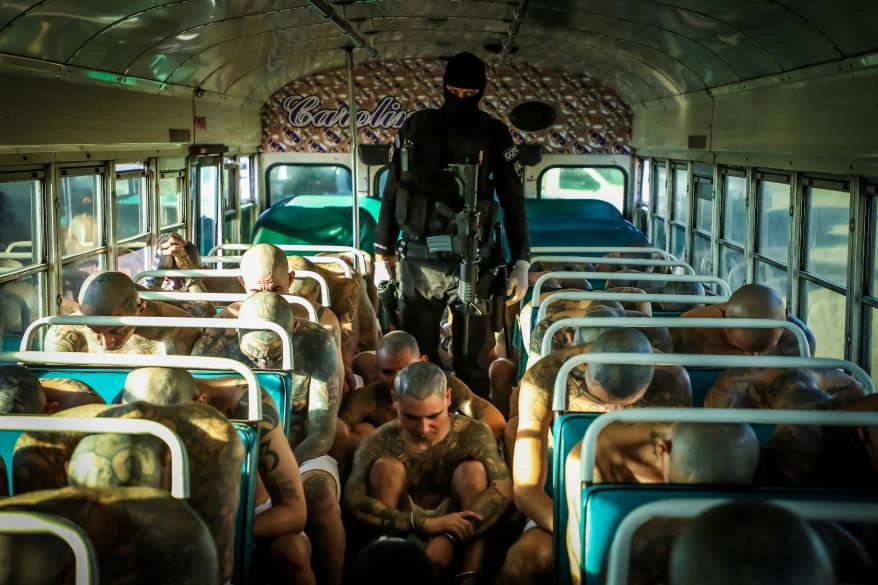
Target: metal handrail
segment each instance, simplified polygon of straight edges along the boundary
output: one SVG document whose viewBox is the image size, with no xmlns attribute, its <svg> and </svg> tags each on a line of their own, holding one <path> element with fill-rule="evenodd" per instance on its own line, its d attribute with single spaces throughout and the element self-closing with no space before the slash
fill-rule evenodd
<svg viewBox="0 0 878 585">
<path fill-rule="evenodd" d="M 94 547 L 83 529 L 65 517 L 50 514 L 18 511 L 12 512 L 1 511 L 0 516 L 0 533 L 13 534 L 38 534 L 45 533 L 53 535 L 64 541 L 71 548 L 74 558 L 74 585 L 99 585 L 100 581 L 99 567 Z"/>
<path fill-rule="evenodd" d="M 610 246 L 537 246 L 530 249 L 533 254 L 542 253 L 558 253 L 563 254 L 567 253 L 576 254 L 599 253 L 605 254 L 610 253 L 655 253 L 663 255 L 667 260 L 677 260 L 675 256 L 667 251 L 660 248 L 654 247 L 622 246 L 618 247 Z"/>
<path fill-rule="evenodd" d="M 154 270 L 144 271 L 136 274 L 133 280 L 136 283 L 145 278 L 152 277 L 199 277 L 222 278 L 238 278 L 242 276 L 240 269 L 182 269 L 180 270 Z M 317 281 L 321 290 L 321 304 L 324 306 L 329 306 L 329 300 L 330 296 L 328 284 L 325 278 L 321 275 L 312 271 L 296 271 L 297 277 L 310 278 Z"/>
<path fill-rule="evenodd" d="M 602 256 L 565 256 L 553 255 L 539 256 L 540 255 L 531 257 L 531 265 L 541 261 L 546 262 L 580 262 L 594 264 L 663 267 L 678 267 L 683 269 L 686 274 L 695 275 L 694 268 L 685 262 L 677 260 L 640 259 L 613 258 Z M 608 275 L 615 274 L 611 271 Z M 610 275 L 606 277 L 610 280 Z"/>
<path fill-rule="evenodd" d="M 788 330 L 796 337 L 801 357 L 810 357 L 810 348 L 804 331 L 794 323 L 782 320 L 760 319 L 714 318 L 637 317 L 587 317 L 583 318 L 568 318 L 562 319 L 550 325 L 547 329 L 541 344 L 540 357 L 547 355 L 551 352 L 552 336 L 561 329 L 573 327 L 577 328 L 590 327 L 656 328 L 660 327 L 675 328 L 715 328 L 730 329 L 734 328 L 755 329 L 771 329 L 780 328 Z"/>
<path fill-rule="evenodd" d="M 549 306 L 556 301 L 565 300 L 591 300 L 629 302 L 661 302 L 685 304 L 720 304 L 728 301 L 730 297 L 724 296 L 667 294 L 655 293 L 626 293 L 599 291 L 567 291 L 549 294 L 540 304 L 537 311 L 536 322 L 544 320 Z"/>
<path fill-rule="evenodd" d="M 351 266 L 346 262 L 340 258 L 329 256 L 302 256 L 306 259 L 315 264 L 333 264 L 341 267 L 345 277 L 352 278 Z M 239 264 L 242 256 L 238 255 L 232 256 L 219 255 L 217 256 L 204 256 L 200 259 L 202 263 L 233 264 Z"/>
<path fill-rule="evenodd" d="M 248 408 L 248 421 L 260 421 L 262 417 L 262 404 L 259 382 L 251 369 L 239 361 L 225 358 L 193 356 L 125 354 L 93 354 L 77 352 L 55 352 L 21 351 L 0 353 L 0 361 L 16 361 L 38 365 L 47 364 L 115 367 L 162 367 L 205 370 L 230 370 L 239 374 L 247 382 Z"/>
<path fill-rule="evenodd" d="M 13 252 L 17 248 L 24 248 L 29 247 L 33 248 L 33 241 L 14 241 L 7 245 L 4 252 Z"/>
<path fill-rule="evenodd" d="M 34 253 L 30 252 L 0 252 L 0 259 L 19 260 L 28 259 L 32 259 Z"/>
<path fill-rule="evenodd" d="M 874 382 L 860 366 L 848 361 L 834 358 L 771 356 L 681 354 L 632 353 L 608 352 L 606 353 L 588 353 L 572 356 L 562 364 L 554 383 L 553 412 L 563 412 L 566 408 L 566 388 L 567 378 L 574 367 L 584 364 L 602 364 L 698 367 L 795 368 L 824 369 L 846 369 L 863 387 L 865 394 L 875 394 Z M 714 409 L 695 409 L 699 411 Z M 635 409 L 641 411 L 645 409 Z"/>
<path fill-rule="evenodd" d="M 651 273 L 634 273 L 616 272 L 610 273 L 590 271 L 550 271 L 541 275 L 534 284 L 532 298 L 532 306 L 536 307 L 540 305 L 540 297 L 542 286 L 547 280 L 555 278 L 599 279 L 603 280 L 626 281 L 671 282 L 685 282 L 717 284 L 725 295 L 731 295 L 730 286 L 721 278 L 712 276 L 694 275 L 684 275 L 672 274 L 668 275 Z"/>
<path fill-rule="evenodd" d="M 155 436 L 168 447 L 171 458 L 171 495 L 178 499 L 186 499 L 190 496 L 189 465 L 188 454 L 180 437 L 173 430 L 158 422 L 144 419 L 90 418 L 43 416 L 21 415 L 0 415 L 0 431 L 49 432 L 94 433 L 140 434 Z M 0 356 L 6 355 L 0 352 Z"/>
<path fill-rule="evenodd" d="M 828 411 L 733 409 L 654 408 L 633 408 L 627 410 L 615 411 L 602 414 L 592 421 L 585 433 L 581 448 L 582 465 L 581 480 L 586 486 L 594 483 L 595 448 L 598 435 L 608 426 L 617 422 L 707 423 L 726 424 L 736 424 L 740 423 L 781 425 L 878 427 L 878 412 L 850 412 Z"/>
<path fill-rule="evenodd" d="M 686 498 L 657 500 L 640 506 L 629 512 L 622 520 L 617 529 L 608 554 L 607 577 L 606 585 L 627 585 L 628 581 L 631 542 L 638 529 L 651 519 L 658 517 L 693 518 L 714 507 L 734 501 L 729 498 Z M 809 500 L 767 499 L 763 502 L 782 507 L 808 520 L 862 523 L 878 521 L 878 504 L 859 502 L 835 501 L 830 502 Z"/>
<path fill-rule="evenodd" d="M 148 290 L 150 291 L 138 291 L 139 298 L 146 300 L 178 302 L 182 301 L 203 302 L 245 302 L 251 295 L 244 293 L 196 293 L 180 291 Z M 300 296 L 285 294 L 281 296 L 289 303 L 304 307 L 308 313 L 309 320 L 316 323 L 318 319 L 316 310 L 311 302 Z"/>
<path fill-rule="evenodd" d="M 283 251 L 303 251 L 340 253 L 349 253 L 353 256 L 355 267 L 361 274 L 365 274 L 367 264 L 365 252 L 353 246 L 327 245 L 287 244 L 271 244 Z M 221 244 L 209 250 L 208 255 L 214 255 L 221 250 L 244 251 L 248 250 L 253 244 Z"/>
</svg>

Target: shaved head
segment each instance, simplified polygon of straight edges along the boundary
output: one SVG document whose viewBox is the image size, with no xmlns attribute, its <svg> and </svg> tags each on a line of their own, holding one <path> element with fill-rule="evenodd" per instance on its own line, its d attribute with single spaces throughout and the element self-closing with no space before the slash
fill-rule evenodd
<svg viewBox="0 0 878 585">
<path fill-rule="evenodd" d="M 755 434 L 749 424 L 677 423 L 673 428 L 671 436 L 672 443 L 669 460 L 668 482 L 673 483 L 700 484 L 750 484 L 759 459 L 759 445 Z"/>
<path fill-rule="evenodd" d="M 312 278 L 302 278 L 298 279 L 294 279 L 290 287 L 290 293 L 312 300 L 319 300 L 320 292 L 320 287 L 318 282 Z M 294 272 L 299 271 L 308 271 L 315 272 L 316 268 L 313 262 L 306 258 L 301 256 L 288 256 L 286 260 L 289 270 Z"/>
<path fill-rule="evenodd" d="M 673 544 L 670 562 L 670 585 L 689 585 L 696 583 L 703 585 L 830 585 L 836 582 L 828 553 L 817 536 L 804 520 L 789 510 L 763 502 L 743 501 L 717 506 L 699 515 L 680 535 Z"/>
<path fill-rule="evenodd" d="M 809 404 L 826 401 L 832 398 L 819 387 L 817 380 L 811 372 L 805 369 L 790 369 L 784 371 L 772 380 L 766 388 L 770 408 L 777 409 L 799 409 Z"/>
<path fill-rule="evenodd" d="M 46 406 L 46 397 L 36 374 L 26 367 L 18 365 L 0 366 L 0 415 L 6 414 L 10 415 L 17 414 L 44 414 Z"/>
<path fill-rule="evenodd" d="M 655 366 L 630 364 L 625 365 L 613 364 L 592 364 L 587 367 L 587 381 L 590 390 L 599 387 L 606 396 L 599 397 L 610 403 L 622 403 L 634 401 L 644 394 L 652 379 Z M 613 328 L 603 333 L 591 345 L 591 353 L 629 353 L 652 354 L 652 347 L 648 338 L 642 332 L 632 329 Z"/>
<path fill-rule="evenodd" d="M 252 295 L 239 307 L 239 319 L 256 319 L 270 321 L 276 323 L 288 331 L 292 331 L 294 323 L 293 313 L 291 307 L 280 295 L 273 292 L 259 292 Z M 260 368 L 271 368 L 276 366 L 282 355 L 282 349 L 281 340 L 275 332 L 263 331 L 239 331 L 240 347 L 244 354 L 254 360 Z"/>
<path fill-rule="evenodd" d="M 286 257 L 283 251 L 270 244 L 256 244 L 248 249 L 241 257 L 240 267 L 242 284 L 248 293 L 263 291 L 268 291 L 285 294 L 289 291 L 290 283 L 290 276 Z"/>
<path fill-rule="evenodd" d="M 390 356 L 395 356 L 402 352 L 407 351 L 416 356 L 420 356 L 421 354 L 418 343 L 414 336 L 407 332 L 399 330 L 389 332 L 382 337 L 379 347 L 378 352 Z"/>
<path fill-rule="evenodd" d="M 429 362 L 416 362 L 405 367 L 396 377 L 394 388 L 396 398 L 400 401 L 404 398 L 409 397 L 419 400 L 424 400 L 432 396 L 437 396 L 444 399 L 448 389 L 447 379 L 441 368 Z"/>
<path fill-rule="evenodd" d="M 180 368 L 148 367 L 132 370 L 126 377 L 122 393 L 122 404 L 140 401 L 160 405 L 169 405 L 178 404 L 195 400 L 198 394 L 197 386 L 193 377 L 188 371 Z"/>
<path fill-rule="evenodd" d="M 120 272 L 106 271 L 93 274 L 86 279 L 81 288 L 78 301 L 83 315 L 94 316 L 134 316 L 137 312 L 139 297 L 135 284 L 126 274 Z"/>
<path fill-rule="evenodd" d="M 676 295 L 684 295 L 701 296 L 705 294 L 705 290 L 703 284 L 699 282 L 668 281 L 660 292 L 663 294 Z M 685 303 L 663 302 L 658 307 L 660 310 L 672 312 L 684 312 L 692 308 L 700 305 Z"/>
<path fill-rule="evenodd" d="M 759 284 L 749 284 L 741 287 L 734 292 L 728 301 L 725 312 L 725 316 L 731 318 L 740 318 L 786 320 L 786 313 L 783 301 L 777 292 L 766 286 Z M 727 329 L 726 334 L 731 344 L 742 350 L 752 353 L 761 353 L 775 346 L 781 334 L 782 329 Z"/>
<path fill-rule="evenodd" d="M 108 433 L 87 436 L 81 440 L 72 454 L 68 470 L 68 482 L 70 486 L 95 488 L 114 487 L 150 487 L 161 488 L 163 474 L 161 457 L 162 453 L 162 446 L 159 440 L 152 436 Z"/>
</svg>

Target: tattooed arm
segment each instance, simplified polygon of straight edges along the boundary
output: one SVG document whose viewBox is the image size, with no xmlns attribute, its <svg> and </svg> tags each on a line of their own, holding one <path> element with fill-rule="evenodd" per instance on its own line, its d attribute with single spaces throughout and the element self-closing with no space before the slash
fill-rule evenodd
<svg viewBox="0 0 878 585">
<path fill-rule="evenodd" d="M 304 530 L 306 519 L 306 509 L 302 483 L 296 459 L 280 425 L 278 425 L 265 434 L 260 433 L 259 476 L 271 497 L 272 507 L 255 517 L 253 527 L 253 538 L 259 540 L 287 533 L 297 533 Z"/>
<path fill-rule="evenodd" d="M 204 330 L 203 334 L 197 339 L 192 349 L 192 356 L 219 357 L 232 358 L 239 354 L 239 339 L 236 331 L 232 329 L 227 329 L 209 328 Z"/>
<path fill-rule="evenodd" d="M 823 390 L 833 398 L 850 399 L 855 399 L 864 396 L 864 390 L 861 384 L 848 374 L 839 370 L 831 369 L 825 370 L 810 370 L 817 380 L 819 388 Z"/>
<path fill-rule="evenodd" d="M 380 457 L 398 458 L 401 453 L 397 447 L 399 430 L 397 423 L 388 423 L 362 442 L 355 455 L 353 465 L 344 489 L 342 503 L 348 514 L 363 524 L 377 528 L 384 532 L 403 534 L 419 531 L 423 528 L 424 517 L 422 514 L 392 509 L 379 500 L 369 496 L 368 482 L 372 466 Z"/>
<path fill-rule="evenodd" d="M 88 347 L 87 342 L 83 334 L 78 331 L 75 326 L 65 325 L 54 325 L 49 327 L 44 340 L 44 347 L 45 351 L 65 352 L 88 352 Z"/>
<path fill-rule="evenodd" d="M 104 404 L 104 401 L 96 391 L 86 384 L 78 380 L 72 379 L 44 378 L 40 380 L 40 384 L 46 396 L 47 410 L 52 414 L 57 411 L 64 410 L 87 404 Z"/>
<path fill-rule="evenodd" d="M 464 382 L 453 376 L 448 376 L 448 384 L 452 393 L 452 407 L 465 416 L 482 422 L 488 426 L 497 440 L 502 436 L 505 428 L 506 422 L 499 410 L 488 401 L 480 397 L 471 391 Z"/>
<path fill-rule="evenodd" d="M 484 532 L 496 523 L 512 504 L 512 483 L 509 470 L 498 450 L 496 439 L 489 428 L 485 425 L 477 421 L 467 421 L 467 425 L 461 432 L 460 440 L 463 447 L 467 449 L 471 458 L 482 463 L 486 470 L 489 483 L 487 489 L 481 493 L 469 509 L 479 515 L 482 520 L 471 520 L 476 526 L 474 537 Z"/>
<path fill-rule="evenodd" d="M 739 408 L 746 407 L 755 408 L 764 407 L 768 385 L 766 370 L 757 368 L 730 368 L 718 377 L 707 394 L 704 404 L 704 408 Z"/>
<path fill-rule="evenodd" d="M 343 400 L 339 411 L 338 418 L 344 422 L 350 429 L 356 425 L 365 421 L 372 412 L 374 403 L 374 396 L 369 385 L 348 394 Z"/>
<path fill-rule="evenodd" d="M 560 364 L 554 353 L 542 359 L 525 373 L 520 386 L 519 399 L 519 417 L 513 462 L 514 499 L 518 509 L 543 528 L 551 532 L 553 528 L 553 503 L 544 490 L 547 473 L 546 466 L 547 450 L 546 439 L 551 418 L 550 403 L 554 376 Z"/>
<path fill-rule="evenodd" d="M 307 435 L 295 448 L 296 459 L 303 462 L 326 454 L 330 448 L 334 439 L 340 399 L 340 386 L 335 348 L 330 337 L 322 328 L 309 326 L 303 322 L 294 334 L 298 351 L 295 354 L 296 369 L 307 369 L 309 373 Z"/>
<path fill-rule="evenodd" d="M 370 278 L 368 282 L 360 276 L 357 280 L 359 301 L 358 314 L 359 331 L 358 352 L 377 350 L 379 343 L 380 334 L 375 307 L 369 295 L 369 285 L 374 286 Z"/>
<path fill-rule="evenodd" d="M 359 341 L 359 291 L 355 289 L 355 284 L 352 280 L 346 279 L 341 286 L 335 287 L 333 291 L 333 298 L 332 309 L 338 320 L 341 332 L 341 351 L 344 364 L 350 364 L 356 354 Z"/>
</svg>

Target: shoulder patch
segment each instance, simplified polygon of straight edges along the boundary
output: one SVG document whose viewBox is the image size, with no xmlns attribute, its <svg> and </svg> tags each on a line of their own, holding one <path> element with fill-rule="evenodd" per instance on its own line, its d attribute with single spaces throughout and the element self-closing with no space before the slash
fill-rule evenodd
<svg viewBox="0 0 878 585">
<path fill-rule="evenodd" d="M 388 161 L 392 163 L 393 159 L 395 151 L 395 147 L 394 143 L 389 144 L 388 155 Z"/>
<path fill-rule="evenodd" d="M 519 151 L 518 147 L 516 145 L 512 145 L 503 152 L 503 156 L 506 161 L 510 162 L 515 159 L 518 155 Z"/>
</svg>

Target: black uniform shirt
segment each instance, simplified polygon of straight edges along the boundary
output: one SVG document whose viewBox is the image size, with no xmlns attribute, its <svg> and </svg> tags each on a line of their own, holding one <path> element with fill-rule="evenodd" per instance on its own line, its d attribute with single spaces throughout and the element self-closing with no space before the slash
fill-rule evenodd
<svg viewBox="0 0 878 585">
<path fill-rule="evenodd" d="M 479 151 L 484 151 L 480 175 L 492 176 L 494 188 L 503 211 L 507 237 L 513 261 L 529 258 L 529 242 L 522 179 L 523 168 L 518 159 L 518 149 L 514 144 L 508 129 L 502 122 L 481 111 L 477 120 L 463 127 L 452 126 L 442 120 L 441 113 L 435 110 L 425 110 L 413 114 L 399 131 L 391 151 L 391 162 L 382 202 L 375 241 L 375 254 L 394 255 L 400 227 L 395 218 L 396 196 L 400 181 L 400 165 L 399 146 L 402 140 L 409 139 L 413 142 L 414 158 L 409 164 L 415 167 L 420 190 L 429 190 L 436 182 L 437 175 L 447 163 L 478 160 Z M 490 188 L 483 188 L 487 183 L 480 180 L 479 199 L 490 199 L 494 196 Z"/>
</svg>

